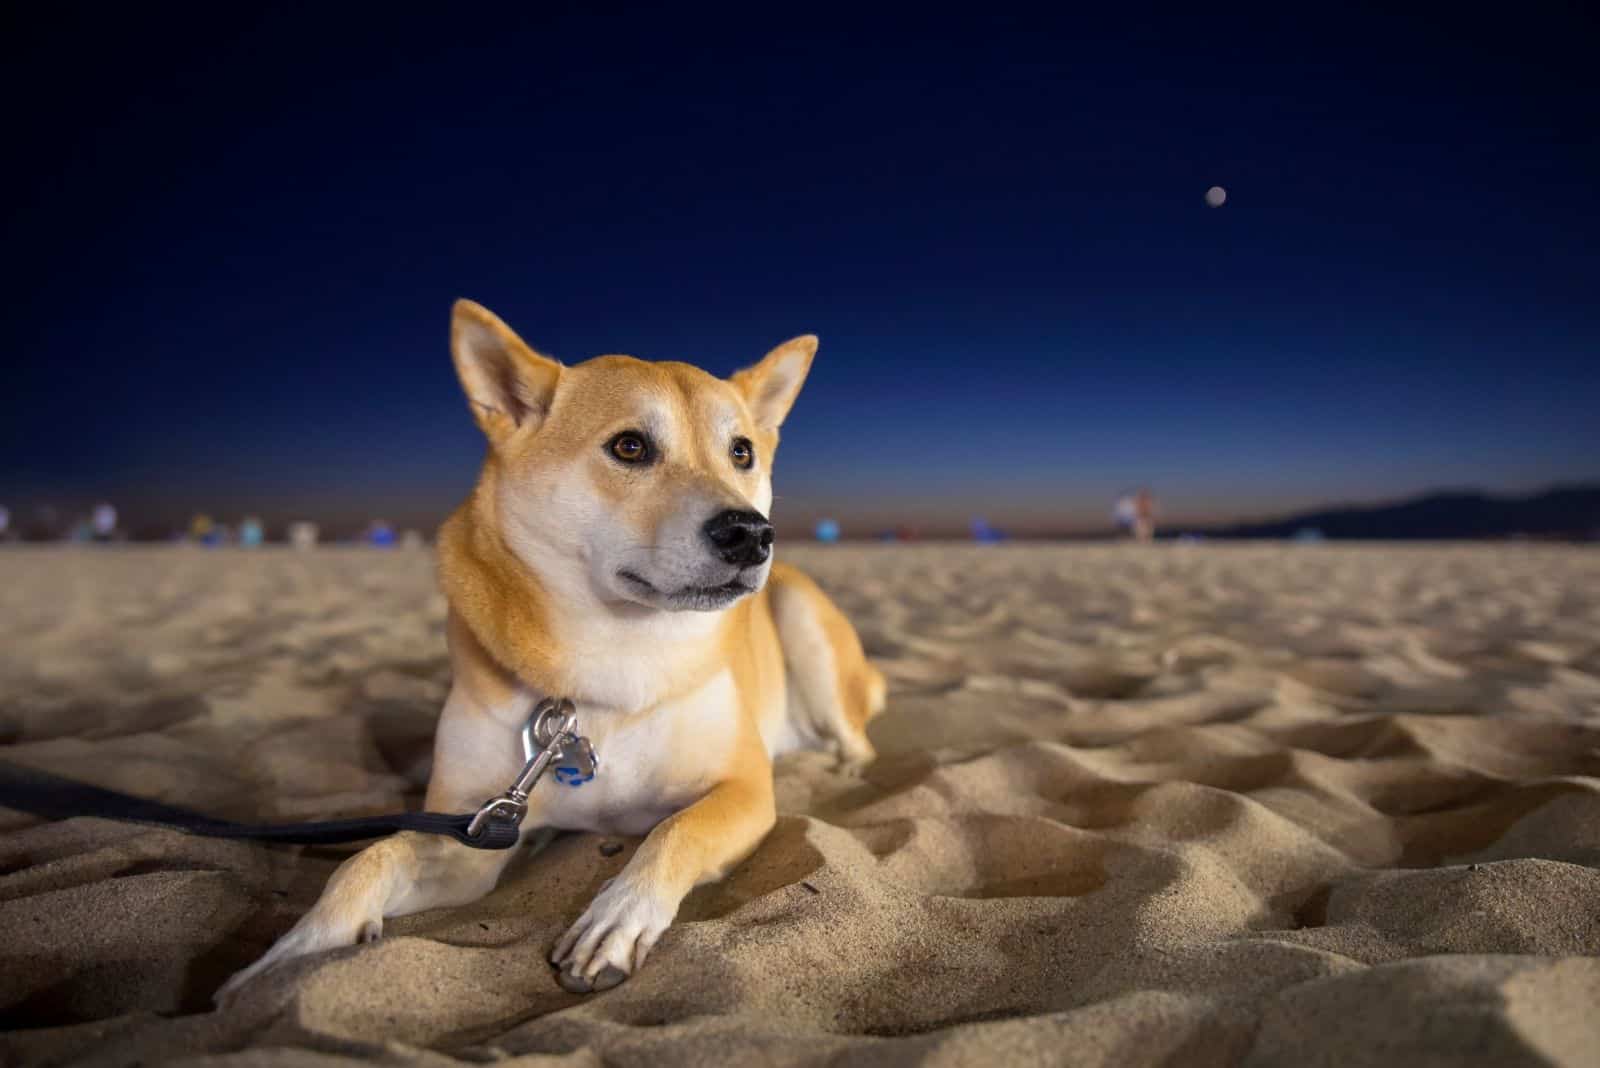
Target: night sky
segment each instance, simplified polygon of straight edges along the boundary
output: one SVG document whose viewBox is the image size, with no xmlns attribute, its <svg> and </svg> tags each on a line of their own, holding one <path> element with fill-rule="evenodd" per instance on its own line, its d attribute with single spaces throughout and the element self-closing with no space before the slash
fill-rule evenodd
<svg viewBox="0 0 1600 1068">
<path fill-rule="evenodd" d="M 1200 5 L 1130 21 L 964 15 L 950 20 L 782 5 L 697 21 L 675 6 L 640 15 L 569 13 L 354 17 L 331 9 L 179 18 L 148 5 L 5 12 L 0 41 L 6 107 L 4 389 L 0 504 L 77 509 L 103 496 L 136 522 L 179 522 L 194 511 L 353 523 L 369 515 L 430 527 L 468 490 L 484 449 L 453 377 L 446 344 L 449 303 L 462 295 L 489 305 L 540 350 L 571 363 L 604 351 L 692 361 L 726 374 L 796 333 L 817 332 L 823 345 L 778 457 L 776 518 L 790 529 L 831 514 L 856 531 L 897 522 L 958 530 L 973 513 L 1024 530 L 1105 526 L 1114 496 L 1148 483 L 1171 518 L 1217 520 L 1463 485 L 1511 492 L 1600 477 L 1600 70 L 1590 51 L 1600 35 L 1574 8 L 1424 16 Z M 1209 186 L 1227 187 L 1224 207 L 1205 206 Z"/>
</svg>

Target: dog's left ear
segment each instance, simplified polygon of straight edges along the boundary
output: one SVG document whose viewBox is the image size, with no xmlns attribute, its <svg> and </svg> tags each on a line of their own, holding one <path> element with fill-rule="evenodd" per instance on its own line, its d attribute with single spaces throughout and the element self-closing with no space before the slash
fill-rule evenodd
<svg viewBox="0 0 1600 1068">
<path fill-rule="evenodd" d="M 477 422 L 491 442 L 498 443 L 522 426 L 538 426 L 548 412 L 561 371 L 561 364 L 532 350 L 501 320 L 482 306 L 465 299 L 455 302 L 452 315 L 451 338 L 452 353 L 459 378 Z"/>
<path fill-rule="evenodd" d="M 730 380 L 743 394 L 759 426 L 766 430 L 776 430 L 784 420 L 804 382 L 818 347 L 818 338 L 813 335 L 802 335 L 783 343 L 769 352 L 758 364 L 735 373 Z"/>
</svg>

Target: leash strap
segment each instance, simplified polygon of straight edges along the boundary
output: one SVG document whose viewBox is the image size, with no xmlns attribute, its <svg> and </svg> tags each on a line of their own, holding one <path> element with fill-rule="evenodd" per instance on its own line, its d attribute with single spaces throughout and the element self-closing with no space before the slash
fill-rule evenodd
<svg viewBox="0 0 1600 1068">
<path fill-rule="evenodd" d="M 578 733 L 575 705 L 566 698 L 546 698 L 535 707 L 521 733 L 526 764 L 503 793 L 486 801 L 475 813 L 460 815 L 422 812 L 293 824 L 248 824 L 216 819 L 166 804 L 113 791 L 0 760 L 0 806 L 54 819 L 88 816 L 172 826 L 198 835 L 297 844 L 330 844 L 364 840 L 406 830 L 446 836 L 472 848 L 502 850 L 517 845 L 530 792 L 553 761 L 561 761 L 556 779 L 574 787 L 591 780 L 599 761 L 589 740 Z"/>
<path fill-rule="evenodd" d="M 333 844 L 369 839 L 405 830 L 448 836 L 472 848 L 504 850 L 518 843 L 521 820 L 499 819 L 476 820 L 476 814 L 456 815 L 421 812 L 292 824 L 249 824 L 211 818 L 182 808 L 97 787 L 35 769 L 0 761 L 0 806 L 52 819 L 87 816 L 175 827 L 197 835 L 296 844 Z"/>
</svg>

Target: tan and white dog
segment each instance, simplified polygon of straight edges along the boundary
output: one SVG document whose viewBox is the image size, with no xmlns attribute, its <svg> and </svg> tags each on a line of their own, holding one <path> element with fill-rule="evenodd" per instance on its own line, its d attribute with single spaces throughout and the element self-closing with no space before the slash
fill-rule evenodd
<svg viewBox="0 0 1600 1068">
<path fill-rule="evenodd" d="M 454 308 L 451 340 L 456 369 L 489 450 L 474 492 L 439 532 L 438 563 L 447 600 L 453 681 L 436 734 L 427 810 L 468 813 L 502 790 L 523 766 L 519 732 L 536 703 L 548 696 L 571 698 L 602 762 L 594 779 L 575 789 L 546 780 L 533 790 L 524 826 L 648 836 L 630 861 L 557 942 L 550 957 L 565 988 L 581 992 L 612 987 L 639 968 L 692 887 L 719 878 L 754 850 L 775 821 L 771 757 L 790 748 L 829 748 L 850 764 L 873 757 L 864 724 L 883 706 L 885 686 L 848 621 L 808 577 L 771 560 L 772 462 L 781 425 L 804 381 L 818 344 L 812 335 L 794 338 L 726 381 L 688 364 L 603 356 L 569 367 L 537 354 L 487 309 L 462 300 Z M 474 850 L 447 838 L 403 832 L 370 846 L 341 865 L 312 909 L 257 962 L 221 988 L 219 1000 L 265 969 L 295 957 L 378 937 L 385 918 L 471 902 L 492 890 L 512 852 Z"/>
</svg>

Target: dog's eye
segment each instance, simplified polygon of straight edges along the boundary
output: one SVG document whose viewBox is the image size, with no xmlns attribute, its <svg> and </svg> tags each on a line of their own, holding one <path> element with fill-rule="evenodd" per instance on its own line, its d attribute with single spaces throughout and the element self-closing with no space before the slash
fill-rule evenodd
<svg viewBox="0 0 1600 1068">
<path fill-rule="evenodd" d="M 608 449 L 614 457 L 626 463 L 635 464 L 647 461 L 650 456 L 649 444 L 640 433 L 628 431 L 617 435 L 608 443 Z"/>
<path fill-rule="evenodd" d="M 734 441 L 730 450 L 730 455 L 735 465 L 742 469 L 748 469 L 753 465 L 754 457 L 753 447 L 747 439 L 739 438 Z"/>
</svg>

